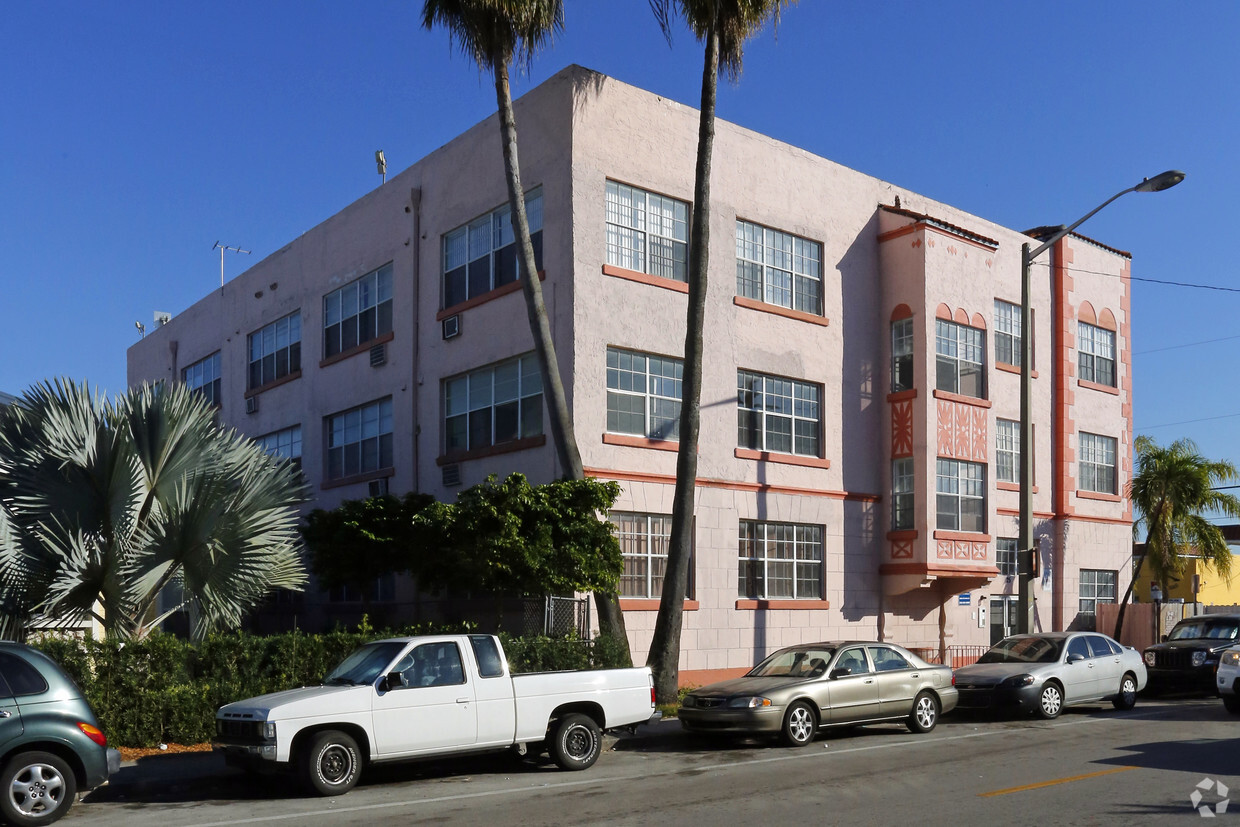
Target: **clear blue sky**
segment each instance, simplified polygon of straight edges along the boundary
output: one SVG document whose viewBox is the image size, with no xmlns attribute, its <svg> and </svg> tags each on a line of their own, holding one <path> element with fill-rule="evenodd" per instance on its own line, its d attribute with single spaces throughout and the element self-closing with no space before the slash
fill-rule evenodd
<svg viewBox="0 0 1240 827">
<path fill-rule="evenodd" d="M 378 185 L 372 152 L 384 148 L 391 173 L 399 171 L 495 111 L 493 87 L 439 32 L 422 31 L 419 2 L 43 2 L 8 0 L 0 33 L 0 290 L 0 390 L 19 393 L 38 380 L 65 374 L 115 394 L 125 385 L 125 351 L 157 309 L 177 313 L 219 284 L 217 241 L 254 251 L 225 258 L 229 279 Z M 1240 2 L 949 2 L 804 0 L 749 45 L 739 85 L 721 87 L 718 115 L 913 191 L 1017 229 L 1071 222 L 1116 192 L 1171 167 L 1189 173 L 1181 186 L 1157 195 L 1128 194 L 1082 227 L 1081 232 L 1134 254 L 1133 276 L 1238 289 L 1234 217 L 1223 204 L 1240 193 L 1240 92 L 1234 40 L 1240 29 Z M 1136 282 L 1134 292 L 1136 428 L 1164 441 L 1188 435 L 1210 456 L 1240 462 L 1239 293 Z M 567 30 L 515 85 L 518 94 L 573 62 L 691 105 L 699 102 L 701 49 L 686 29 L 678 28 L 670 49 L 643 0 L 567 0 Z"/>
</svg>

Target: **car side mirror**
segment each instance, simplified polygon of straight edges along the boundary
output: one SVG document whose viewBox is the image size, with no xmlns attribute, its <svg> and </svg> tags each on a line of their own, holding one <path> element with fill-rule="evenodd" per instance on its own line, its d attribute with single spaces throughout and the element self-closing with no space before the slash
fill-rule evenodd
<svg viewBox="0 0 1240 827">
<path fill-rule="evenodd" d="M 1072 653 L 1067 656 L 1066 662 L 1069 664 L 1073 664 L 1081 661 L 1085 659 L 1084 656 L 1078 653 Z"/>
<path fill-rule="evenodd" d="M 834 680 L 844 676 L 850 675 L 852 671 L 850 667 L 839 667 L 831 671 L 829 677 Z"/>
<path fill-rule="evenodd" d="M 1168 635 L 1164 634 L 1160 637 L 1160 641 L 1164 643 L 1168 641 Z"/>
<path fill-rule="evenodd" d="M 403 686 L 402 675 L 401 671 L 394 671 L 384 676 L 380 681 L 379 686 L 380 691 L 389 691 Z"/>
</svg>

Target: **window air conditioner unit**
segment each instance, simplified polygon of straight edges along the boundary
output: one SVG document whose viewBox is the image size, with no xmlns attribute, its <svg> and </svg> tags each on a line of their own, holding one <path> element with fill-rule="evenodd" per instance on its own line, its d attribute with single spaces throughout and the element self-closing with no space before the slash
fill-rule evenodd
<svg viewBox="0 0 1240 827">
<path fill-rule="evenodd" d="M 370 348 L 370 365 L 373 367 L 378 367 L 386 364 L 386 343 L 381 343 L 375 345 Z"/>
<path fill-rule="evenodd" d="M 369 497 L 377 497 L 387 495 L 389 490 L 388 478 L 380 478 L 369 482 Z"/>
<path fill-rule="evenodd" d="M 446 487 L 453 487 L 461 485 L 460 465 L 455 463 L 442 466 L 442 484 Z"/>
<path fill-rule="evenodd" d="M 257 412 L 259 408 L 259 400 L 258 396 L 252 396 L 245 399 L 245 410 L 247 414 L 253 414 Z"/>
<path fill-rule="evenodd" d="M 442 321 L 442 338 L 445 340 L 453 338 L 460 334 L 460 320 L 459 313 L 446 318 Z"/>
</svg>

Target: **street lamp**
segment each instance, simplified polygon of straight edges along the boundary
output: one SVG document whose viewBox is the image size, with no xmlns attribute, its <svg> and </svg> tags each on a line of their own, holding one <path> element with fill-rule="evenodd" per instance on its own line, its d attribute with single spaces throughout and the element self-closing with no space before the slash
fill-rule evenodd
<svg viewBox="0 0 1240 827">
<path fill-rule="evenodd" d="M 1023 244 L 1021 254 L 1022 299 L 1021 306 L 1021 381 L 1020 404 L 1020 490 L 1018 544 L 1019 551 L 1017 633 L 1029 633 L 1032 628 L 1032 602 L 1031 585 L 1033 557 L 1038 552 L 1033 543 L 1032 506 L 1033 483 L 1032 424 L 1031 400 L 1032 396 L 1032 336 L 1030 270 L 1032 261 L 1101 210 L 1122 196 L 1132 192 L 1157 192 L 1173 187 L 1185 178 L 1184 172 L 1169 170 L 1116 194 L 1069 226 L 1062 226 L 1036 248 L 1031 249 L 1028 243 Z"/>
</svg>

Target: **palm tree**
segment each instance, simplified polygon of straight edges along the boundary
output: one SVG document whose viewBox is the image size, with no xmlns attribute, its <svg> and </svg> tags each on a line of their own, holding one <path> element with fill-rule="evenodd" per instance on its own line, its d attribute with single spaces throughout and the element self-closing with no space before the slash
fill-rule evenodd
<svg viewBox="0 0 1240 827">
<path fill-rule="evenodd" d="M 650 6 L 670 44 L 673 11 L 683 17 L 705 47 L 695 179 L 694 206 L 689 247 L 688 300 L 684 356 L 683 391 L 672 523 L 665 576 L 648 662 L 655 674 L 656 694 L 662 704 L 677 700 L 680 641 L 683 619 L 683 602 L 688 582 L 699 435 L 704 322 L 709 260 L 710 184 L 718 77 L 720 67 L 734 84 L 739 79 L 745 41 L 769 22 L 777 23 L 781 10 L 790 0 L 650 0 Z"/>
<path fill-rule="evenodd" d="M 1206 564 L 1225 577 L 1230 573 L 1232 555 L 1221 530 L 1203 515 L 1211 512 L 1232 518 L 1240 516 L 1240 498 L 1216 490 L 1219 485 L 1237 479 L 1237 468 L 1230 462 L 1208 460 L 1199 453 L 1196 444 L 1188 439 L 1177 440 L 1165 448 L 1144 434 L 1135 439 L 1136 469 L 1129 487 L 1129 497 L 1140 515 L 1134 524 L 1134 539 L 1143 528 L 1147 537 L 1135 571 L 1140 572 L 1148 558 L 1151 571 L 1165 593 L 1169 593 L 1170 581 L 1179 577 L 1184 567 L 1183 554 L 1194 549 Z M 1121 604 L 1114 633 L 1117 638 L 1121 634 L 1125 607 L 1131 596 L 1133 585 L 1131 581 Z"/>
<path fill-rule="evenodd" d="M 523 291 L 542 376 L 552 435 L 560 463 L 566 479 L 583 480 L 585 475 L 559 367 L 532 246 L 520 176 L 516 125 L 509 79 L 509 66 L 515 57 L 527 63 L 564 28 L 563 0 L 424 0 L 423 25 L 428 30 L 439 24 L 448 30 L 450 39 L 481 68 L 493 73 L 498 109 L 506 180 L 514 232 L 520 255 Z M 627 653 L 627 634 L 616 594 L 594 591 L 601 630 L 623 644 Z"/>
<path fill-rule="evenodd" d="M 273 589 L 301 589 L 307 580 L 299 552 L 298 504 L 303 498 L 301 475 L 292 463 L 269 455 L 253 442 L 214 423 L 214 410 L 198 395 L 178 384 L 135 387 L 113 404 L 74 382 L 60 380 L 35 386 L 0 418 L 0 630 L 15 638 L 35 616 L 74 621 L 93 615 L 110 635 L 141 638 L 168 615 L 155 616 L 158 598 L 166 587 L 180 588 L 181 607 L 190 611 L 196 638 L 218 628 L 232 628 Z"/>
</svg>

